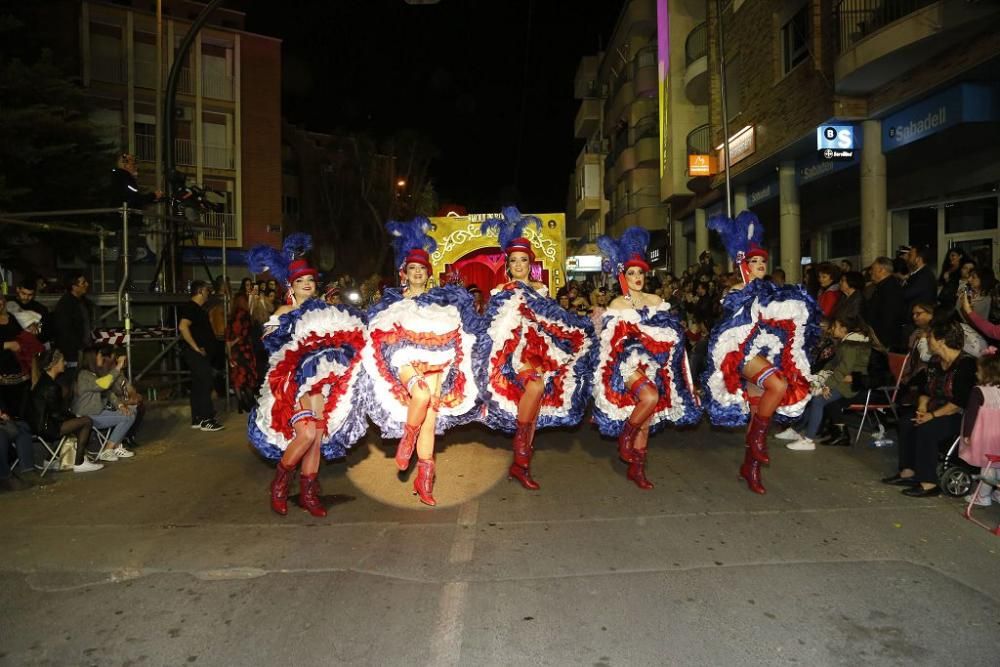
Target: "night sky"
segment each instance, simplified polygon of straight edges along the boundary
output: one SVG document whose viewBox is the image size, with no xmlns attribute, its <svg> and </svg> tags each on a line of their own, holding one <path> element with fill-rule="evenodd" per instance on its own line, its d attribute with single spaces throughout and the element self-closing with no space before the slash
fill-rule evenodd
<svg viewBox="0 0 1000 667">
<path fill-rule="evenodd" d="M 401 128 L 415 129 L 428 137 L 441 153 L 430 169 L 441 201 L 463 204 L 472 212 L 496 210 L 502 203 L 515 203 L 524 211 L 563 211 L 570 175 L 582 143 L 573 137 L 573 120 L 580 103 L 573 98 L 573 78 L 581 56 L 595 54 L 608 40 L 623 3 L 611 0 L 593 0 L 589 3 L 547 0 L 442 0 L 436 5 L 412 6 L 398 0 L 250 0 L 244 3 L 249 31 L 283 38 L 284 114 L 289 121 L 313 131 L 362 130 L 381 136 Z"/>
</svg>

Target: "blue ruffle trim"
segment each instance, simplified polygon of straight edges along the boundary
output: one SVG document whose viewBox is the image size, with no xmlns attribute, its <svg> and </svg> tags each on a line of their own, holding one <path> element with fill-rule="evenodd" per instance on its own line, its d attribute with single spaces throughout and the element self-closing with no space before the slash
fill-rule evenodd
<svg viewBox="0 0 1000 667">
<path fill-rule="evenodd" d="M 755 300 L 762 306 L 789 301 L 801 301 L 807 308 L 808 318 L 806 322 L 796 322 L 796 326 L 803 327 L 804 346 L 807 351 L 814 348 L 820 337 L 819 316 L 820 311 L 815 301 L 802 287 L 794 285 L 778 286 L 771 282 L 754 280 L 742 289 L 728 294 L 723 301 L 723 315 L 710 334 L 706 358 L 710 360 L 716 358 L 720 340 L 724 333 L 734 328 L 751 324 L 751 310 Z M 712 393 L 709 378 L 715 369 L 708 367 L 701 378 L 704 406 L 713 425 L 729 427 L 744 426 L 748 420 L 748 409 L 742 405 L 723 406 Z M 794 420 L 775 412 L 774 421 L 780 425 Z M 780 369 L 780 354 L 773 364 Z M 740 362 L 740 372 L 746 360 Z M 778 332 L 770 331 L 777 336 Z"/>
<path fill-rule="evenodd" d="M 652 311 L 644 309 L 639 312 L 643 326 L 658 327 L 671 330 L 677 335 L 681 352 L 673 355 L 673 359 L 669 360 L 665 354 L 653 355 L 638 340 L 627 342 L 615 363 L 616 367 L 628 358 L 634 349 L 655 360 L 661 367 L 669 362 L 670 368 L 669 374 L 675 386 L 674 395 L 685 406 L 682 415 L 674 420 L 662 419 L 650 426 L 650 435 L 662 431 L 667 425 L 686 426 L 697 424 L 702 416 L 702 410 L 688 385 L 684 365 L 685 355 L 684 330 L 678 318 L 666 311 Z M 592 414 L 592 420 L 602 435 L 609 437 L 618 437 L 627 419 L 616 420 L 603 412 L 595 404 Z M 618 371 L 611 374 L 612 391 L 621 394 L 627 392 L 624 379 Z M 657 375 L 655 382 L 658 392 L 662 395 L 664 388 L 662 378 Z M 613 316 L 605 316 L 602 321 L 602 329 L 608 325 Z"/>
<path fill-rule="evenodd" d="M 590 342 L 589 349 L 574 362 L 571 368 L 559 368 L 554 374 L 571 375 L 576 379 L 576 386 L 570 399 L 569 408 L 565 414 L 540 414 L 535 428 L 562 427 L 576 426 L 582 420 L 591 392 L 592 377 L 598 354 L 598 347 L 591 319 L 564 310 L 556 301 L 542 296 L 528 286 L 520 283 L 518 289 L 500 291 L 490 299 L 484 318 L 486 324 L 483 336 L 478 339 L 473 357 L 474 368 L 482 402 L 486 409 L 479 419 L 489 427 L 507 433 L 516 431 L 517 416 L 501 407 L 490 390 L 489 379 L 492 355 L 499 353 L 488 333 L 488 326 L 498 315 L 500 308 L 519 293 L 523 293 L 526 307 L 541 317 L 559 322 L 567 328 L 581 331 Z M 565 352 L 572 352 L 572 343 L 564 338 L 551 336 L 543 332 L 549 340 L 549 344 Z M 517 369 L 512 367 L 509 359 L 505 359 L 498 371 L 507 377 L 509 381 L 516 382 Z M 543 398 L 552 392 L 553 373 L 548 373 Z"/>
<path fill-rule="evenodd" d="M 477 342 L 485 335 L 486 321 L 476 312 L 472 298 L 468 291 L 455 285 L 448 285 L 434 288 L 412 299 L 415 304 L 422 307 L 433 305 L 455 307 L 458 311 L 462 324 L 463 332 L 474 336 Z M 397 439 L 402 437 L 404 424 L 392 418 L 380 400 L 371 395 L 371 381 L 366 377 L 369 389 L 365 402 L 366 412 L 371 421 L 378 426 L 382 437 L 386 439 Z M 481 408 L 478 398 L 478 389 L 475 377 L 470 377 L 466 379 L 468 391 L 477 392 L 477 400 L 473 408 L 461 415 L 438 415 L 435 425 L 436 434 L 441 435 L 451 428 L 469 423 L 478 418 Z M 400 289 L 390 288 L 384 291 L 382 299 L 369 308 L 367 317 L 369 321 L 393 304 L 404 299 Z M 460 372 L 458 368 L 450 367 L 440 390 L 445 394 L 453 385 Z M 474 355 L 474 350 L 467 350 L 470 355 Z M 401 343 L 398 347 L 403 347 L 407 343 Z M 473 356 L 473 369 L 475 364 Z"/>
</svg>

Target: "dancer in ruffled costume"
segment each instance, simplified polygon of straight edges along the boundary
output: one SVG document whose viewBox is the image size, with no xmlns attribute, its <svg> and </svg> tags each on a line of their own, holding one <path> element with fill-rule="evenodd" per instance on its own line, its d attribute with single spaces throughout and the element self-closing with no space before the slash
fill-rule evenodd
<svg viewBox="0 0 1000 667">
<path fill-rule="evenodd" d="M 489 427 L 513 434 L 513 462 L 509 469 L 509 478 L 518 480 L 524 488 L 534 490 L 540 488 L 531 475 L 530 467 L 534 449 L 534 436 L 536 427 L 571 426 L 581 421 L 590 392 L 590 383 L 597 350 L 592 324 L 588 318 L 569 313 L 548 297 L 546 286 L 531 278 L 531 267 L 535 258 L 531 243 L 522 233 L 529 223 L 541 231 L 541 221 L 535 216 L 522 216 L 515 207 L 506 207 L 502 219 L 489 219 L 480 228 L 484 234 L 493 229 L 498 229 L 499 243 L 505 254 L 509 282 L 493 290 L 485 315 L 487 326 L 485 335 L 477 344 L 474 361 L 481 394 L 486 405 L 483 420 Z"/>
<path fill-rule="evenodd" d="M 725 296 L 722 316 L 711 333 L 707 355 L 707 366 L 702 383 L 706 407 L 713 425 L 738 426 L 749 422 L 744 461 L 739 471 L 752 492 L 766 494 L 759 467 L 770 462 L 765 439 L 773 416 L 790 419 L 800 416 L 810 398 L 810 369 L 807 351 L 814 347 L 819 335 L 819 313 L 815 302 L 801 287 L 793 285 L 778 286 L 762 279 L 768 274 L 768 252 L 762 247 L 763 229 L 753 212 L 745 211 L 734 220 L 724 217 L 710 219 L 708 226 L 720 233 L 730 256 L 741 271 L 744 283 Z"/>
<path fill-rule="evenodd" d="M 258 246 L 248 251 L 248 264 L 254 273 L 268 272 L 289 287 L 289 303 L 279 307 L 265 324 L 263 341 L 269 355 L 269 366 L 257 405 L 250 415 L 248 428 L 250 440 L 263 456 L 278 461 L 274 479 L 270 486 L 272 510 L 281 515 L 287 514 L 288 487 L 297 467 L 301 466 L 299 505 L 315 517 L 327 516 L 321 501 L 318 474 L 321 456 L 329 459 L 343 457 L 347 448 L 363 435 L 367 426 L 360 385 L 362 380 L 361 352 L 364 345 L 364 321 L 362 315 L 346 306 L 332 306 L 317 298 L 316 273 L 301 256 L 311 247 L 311 238 L 305 234 L 293 234 L 286 239 L 282 253 L 267 246 Z"/>
<path fill-rule="evenodd" d="M 436 434 L 442 434 L 450 427 L 470 422 L 478 416 L 479 404 L 472 363 L 474 343 L 483 330 L 482 319 L 476 314 L 471 294 L 458 284 L 427 289 L 432 268 L 429 253 L 436 249 L 436 243 L 426 232 L 433 227 L 426 217 L 408 222 L 391 222 L 385 225 L 392 238 L 402 288 L 386 288 L 380 301 L 369 308 L 363 364 L 373 386 L 368 411 L 373 422 L 378 424 L 384 438 L 400 438 L 395 455 L 396 466 L 402 471 L 408 469 L 415 448 L 417 455 L 417 473 L 413 487 L 421 502 L 434 507 L 433 489 L 436 475 L 434 451 Z"/>
<path fill-rule="evenodd" d="M 670 313 L 670 305 L 656 295 L 643 292 L 646 273 L 651 270 L 644 258 L 650 232 L 638 226 L 625 231 L 618 241 L 604 235 L 596 241 L 605 257 L 605 271 L 616 275 L 623 294 L 614 299 L 603 316 L 598 337 L 600 345 L 593 392 L 594 402 L 593 420 L 603 435 L 617 437 L 619 458 L 629 465 L 626 477 L 642 489 L 653 489 L 645 474 L 648 437 L 668 424 L 691 425 L 700 419 L 701 409 L 693 392 L 685 345 L 682 323 Z"/>
</svg>

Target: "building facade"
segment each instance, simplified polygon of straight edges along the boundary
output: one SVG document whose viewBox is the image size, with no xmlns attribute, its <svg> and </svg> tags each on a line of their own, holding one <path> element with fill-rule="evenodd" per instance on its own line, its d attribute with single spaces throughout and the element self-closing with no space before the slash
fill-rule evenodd
<svg viewBox="0 0 1000 667">
<path fill-rule="evenodd" d="M 199 184 L 223 194 L 225 211 L 206 214 L 206 221 L 216 228 L 199 233 L 198 246 L 220 246 L 224 235 L 228 247 L 239 249 L 262 243 L 279 243 L 282 237 L 281 86 L 280 40 L 246 32 L 242 12 L 224 8 L 217 10 L 196 37 L 181 70 L 174 110 L 174 152 L 176 164 L 189 183 Z M 125 2 L 109 3 L 89 1 L 74 3 L 78 12 L 80 77 L 96 104 L 94 119 L 114 145 L 137 156 L 141 185 L 151 189 L 163 189 L 161 144 L 164 126 L 162 93 L 177 50 L 203 5 L 195 2 L 165 0 L 162 5 L 162 22 L 158 25 L 155 3 Z"/>
<path fill-rule="evenodd" d="M 651 231 L 650 261 L 654 268 L 665 269 L 687 266 L 688 243 L 674 243 L 671 256 L 672 211 L 685 209 L 703 181 L 688 174 L 688 157 L 692 143 L 699 146 L 709 142 L 707 30 L 704 0 L 630 0 L 624 3 L 606 51 L 581 59 L 573 86 L 580 103 L 573 130 L 582 144 L 572 181 L 569 210 L 575 215 L 569 226 L 570 237 L 587 242 L 602 234 L 620 235 L 629 226 L 641 226 Z M 581 251 L 594 252 L 593 247 L 583 243 Z"/>
<path fill-rule="evenodd" d="M 905 243 L 932 247 L 940 262 L 950 247 L 958 247 L 995 269 L 998 255 L 998 197 L 1000 163 L 993 148 L 1000 138 L 1000 5 L 971 0 L 737 0 L 724 3 L 721 18 L 714 2 L 707 2 L 708 30 L 709 112 L 714 156 L 721 168 L 723 142 L 728 140 L 735 212 L 749 207 L 766 225 L 772 256 L 791 280 L 799 280 L 801 264 L 813 260 L 848 259 L 859 267 Z M 725 210 L 723 175 L 709 176 L 708 189 L 679 214 L 697 252 L 709 248 L 704 220 Z M 719 43 L 725 43 L 728 125 L 723 130 Z M 820 137 L 828 127 L 832 137 L 843 129 L 846 151 L 820 150 Z"/>
</svg>

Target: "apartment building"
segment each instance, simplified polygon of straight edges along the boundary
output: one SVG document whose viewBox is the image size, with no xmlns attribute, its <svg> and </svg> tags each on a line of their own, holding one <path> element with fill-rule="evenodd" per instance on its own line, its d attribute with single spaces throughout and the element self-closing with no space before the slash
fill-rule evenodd
<svg viewBox="0 0 1000 667">
<path fill-rule="evenodd" d="M 583 141 L 572 180 L 570 210 L 575 216 L 569 236 L 591 241 L 602 233 L 616 235 L 636 224 L 651 230 L 650 264 L 661 269 L 687 266 L 687 243 L 675 244 L 672 259 L 669 250 L 672 211 L 685 208 L 702 181 L 688 175 L 689 143 L 709 143 L 707 34 L 705 0 L 630 0 L 624 4 L 606 51 L 581 59 L 574 82 L 575 95 L 581 102 L 574 124 L 575 136 Z"/>
<path fill-rule="evenodd" d="M 280 40 L 246 32 L 243 12 L 221 7 L 197 35 L 181 69 L 174 115 L 174 151 L 176 164 L 190 181 L 223 193 L 226 211 L 206 215 L 218 229 L 200 234 L 199 246 L 220 246 L 224 233 L 229 248 L 244 248 L 261 243 L 278 243 L 282 237 L 281 88 Z M 153 190 L 160 181 L 161 137 L 165 126 L 158 86 L 165 90 L 168 73 L 181 43 L 204 4 L 185 0 L 162 0 L 162 23 L 157 26 L 156 2 L 140 1 L 97 2 L 88 0 L 74 3 L 79 27 L 80 78 L 98 106 L 93 118 L 120 149 L 137 155 L 141 184 Z M 229 255 L 239 260 L 239 252 Z M 217 250 L 208 257 L 218 258 Z"/>
<path fill-rule="evenodd" d="M 730 0 L 718 16 L 715 2 L 707 2 L 710 150 L 706 153 L 721 167 L 724 141 L 728 141 L 735 210 L 752 209 L 766 225 L 771 253 L 792 281 L 799 279 L 802 261 L 845 258 L 860 266 L 904 243 L 935 247 L 940 262 L 950 247 L 958 247 L 995 269 L 998 253 L 1000 163 L 993 148 L 1000 143 L 1000 4 L 978 0 Z M 723 175 L 706 176 L 708 188 L 678 214 L 692 234 L 696 253 L 710 247 L 704 220 L 724 210 Z M 820 150 L 819 137 L 828 127 L 832 136 L 844 129 L 851 151 Z M 723 131 L 719 42 L 725 43 L 728 124 Z"/>
</svg>

